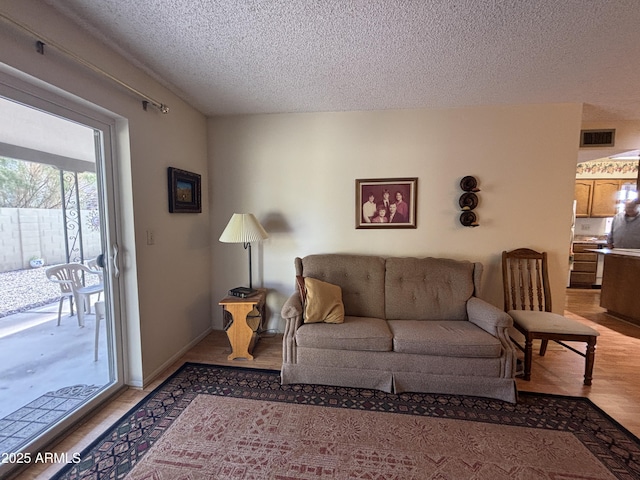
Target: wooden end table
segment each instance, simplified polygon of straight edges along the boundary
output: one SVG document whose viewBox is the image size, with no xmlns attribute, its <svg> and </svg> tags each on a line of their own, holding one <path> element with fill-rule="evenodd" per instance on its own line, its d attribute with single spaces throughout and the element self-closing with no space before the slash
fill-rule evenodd
<svg viewBox="0 0 640 480">
<path fill-rule="evenodd" d="M 232 351 L 227 360 L 232 360 L 236 358 L 245 358 L 249 360 L 253 360 L 254 356 L 250 353 L 258 338 L 257 331 L 264 316 L 264 311 L 266 296 L 266 288 L 257 289 L 257 293 L 249 297 L 243 298 L 232 296 L 227 296 L 218 303 L 223 307 L 223 311 L 229 313 L 231 317 L 231 321 L 225 328 L 231 347 Z M 255 309 L 259 312 L 259 316 L 248 317 L 249 313 Z"/>
</svg>

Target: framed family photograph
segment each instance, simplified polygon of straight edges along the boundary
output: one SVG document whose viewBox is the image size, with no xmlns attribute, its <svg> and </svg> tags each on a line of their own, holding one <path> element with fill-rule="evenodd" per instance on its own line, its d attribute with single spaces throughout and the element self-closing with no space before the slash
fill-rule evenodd
<svg viewBox="0 0 640 480">
<path fill-rule="evenodd" d="M 417 182 L 418 178 L 392 178 L 390 179 L 356 179 L 356 203 L 355 212 L 357 229 L 377 228 L 416 228 Z"/>
<path fill-rule="evenodd" d="M 201 175 L 171 167 L 168 167 L 169 212 L 174 213 L 201 213 Z"/>
</svg>

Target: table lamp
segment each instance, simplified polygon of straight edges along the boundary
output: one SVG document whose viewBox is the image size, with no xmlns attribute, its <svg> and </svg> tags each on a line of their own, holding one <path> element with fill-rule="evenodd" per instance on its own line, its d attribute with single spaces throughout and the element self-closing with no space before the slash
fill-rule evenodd
<svg viewBox="0 0 640 480">
<path fill-rule="evenodd" d="M 225 243 L 243 243 L 245 249 L 248 249 L 249 261 L 249 290 L 253 293 L 252 280 L 252 269 L 251 246 L 251 242 L 260 241 L 268 238 L 268 234 L 253 214 L 249 213 L 243 214 L 234 213 L 228 223 L 218 240 Z"/>
</svg>

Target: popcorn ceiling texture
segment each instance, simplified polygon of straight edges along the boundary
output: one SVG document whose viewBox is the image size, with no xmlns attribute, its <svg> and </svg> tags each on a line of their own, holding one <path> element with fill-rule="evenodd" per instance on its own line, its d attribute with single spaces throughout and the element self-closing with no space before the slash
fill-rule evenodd
<svg viewBox="0 0 640 480">
<path fill-rule="evenodd" d="M 562 102 L 585 102 L 585 121 L 605 119 L 640 119 L 640 89 L 636 88 L 640 70 L 639 34 L 640 10 L 637 0 L 534 0 L 428 0 L 162 0 L 150 1 L 109 0 L 46 0 L 50 4 L 99 37 L 207 115 L 415 108 L 446 108 L 478 105 Z"/>
</svg>

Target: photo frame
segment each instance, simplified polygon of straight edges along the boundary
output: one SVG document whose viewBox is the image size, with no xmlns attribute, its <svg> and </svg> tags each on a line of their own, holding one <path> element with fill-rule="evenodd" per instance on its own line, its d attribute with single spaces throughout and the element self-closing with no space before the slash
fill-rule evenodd
<svg viewBox="0 0 640 480">
<path fill-rule="evenodd" d="M 201 175 L 172 167 L 168 167 L 168 184 L 169 206 L 169 212 L 174 213 L 201 213 Z"/>
<path fill-rule="evenodd" d="M 356 197 L 355 216 L 357 229 L 382 228 L 417 228 L 416 216 L 417 202 L 417 178 L 390 178 L 386 179 L 356 179 Z"/>
</svg>

